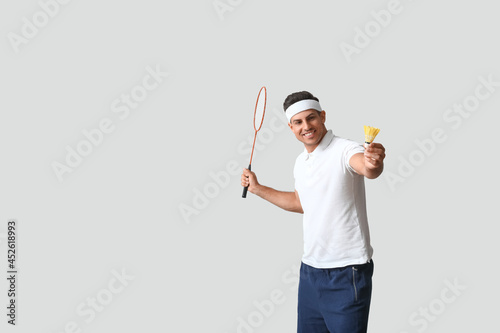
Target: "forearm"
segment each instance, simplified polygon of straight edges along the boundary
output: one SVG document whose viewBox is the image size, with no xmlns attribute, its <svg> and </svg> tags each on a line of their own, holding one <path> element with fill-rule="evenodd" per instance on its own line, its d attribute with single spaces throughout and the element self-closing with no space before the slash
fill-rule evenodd
<svg viewBox="0 0 500 333">
<path fill-rule="evenodd" d="M 287 211 L 299 213 L 303 213 L 302 207 L 298 198 L 295 192 L 289 192 L 279 191 L 269 187 L 261 185 L 259 185 L 254 189 L 253 193 L 275 205 Z"/>
</svg>

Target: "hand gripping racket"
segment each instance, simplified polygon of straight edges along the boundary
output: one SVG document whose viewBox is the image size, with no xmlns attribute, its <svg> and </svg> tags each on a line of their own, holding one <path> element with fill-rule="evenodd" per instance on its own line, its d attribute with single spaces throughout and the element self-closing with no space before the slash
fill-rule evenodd
<svg viewBox="0 0 500 333">
<path fill-rule="evenodd" d="M 248 170 L 251 170 L 251 166 L 252 162 L 256 139 L 258 131 L 261 129 L 264 118 L 266 108 L 267 98 L 267 90 L 265 86 L 260 89 L 255 106 L 254 113 L 253 126 L 255 131 L 250 160 Z M 248 189 L 248 186 L 243 188 L 242 198 L 246 198 L 247 193 Z M 261 101 L 261 94 L 264 90 L 264 102 Z M 257 127 L 256 123 L 260 118 L 260 125 Z M 259 114 L 262 113 L 262 116 Z"/>
</svg>

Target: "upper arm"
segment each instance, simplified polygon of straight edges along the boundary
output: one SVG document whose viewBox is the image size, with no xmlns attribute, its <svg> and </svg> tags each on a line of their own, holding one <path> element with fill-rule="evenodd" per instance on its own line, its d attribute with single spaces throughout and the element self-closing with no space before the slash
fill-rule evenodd
<svg viewBox="0 0 500 333">
<path fill-rule="evenodd" d="M 303 211 L 300 200 L 297 190 L 295 190 L 295 194 L 297 205 L 297 211 L 298 213 L 302 213 L 303 215 Z"/>
</svg>

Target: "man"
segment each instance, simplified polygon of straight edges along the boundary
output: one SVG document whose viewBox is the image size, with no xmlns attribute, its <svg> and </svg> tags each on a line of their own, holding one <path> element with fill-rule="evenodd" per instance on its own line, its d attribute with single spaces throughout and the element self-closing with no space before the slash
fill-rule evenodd
<svg viewBox="0 0 500 333">
<path fill-rule="evenodd" d="M 298 333 L 361 333 L 367 331 L 372 285 L 373 263 L 366 209 L 364 178 L 375 179 L 382 173 L 385 148 L 380 143 L 372 143 L 365 148 L 356 142 L 338 137 L 325 127 L 326 113 L 321 107 L 318 99 L 307 91 L 290 94 L 284 102 L 284 110 L 289 121 L 288 125 L 298 140 L 304 144 L 305 149 L 296 160 L 294 170 L 295 192 L 283 192 L 259 184 L 255 173 L 244 168 L 241 180 L 242 186 L 247 186 L 249 191 L 285 210 L 303 214 L 304 252 L 301 265 L 298 298 Z"/>
</svg>

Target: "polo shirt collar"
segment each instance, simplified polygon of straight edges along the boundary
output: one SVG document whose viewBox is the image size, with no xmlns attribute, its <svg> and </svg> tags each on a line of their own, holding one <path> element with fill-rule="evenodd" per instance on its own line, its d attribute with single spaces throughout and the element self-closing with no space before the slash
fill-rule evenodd
<svg viewBox="0 0 500 333">
<path fill-rule="evenodd" d="M 312 153 L 308 153 L 306 148 L 305 150 L 304 148 L 305 157 L 306 161 L 311 155 L 316 155 L 319 153 L 323 152 L 331 143 L 335 135 L 334 135 L 332 130 L 328 130 L 327 132 L 319 144 Z"/>
</svg>

